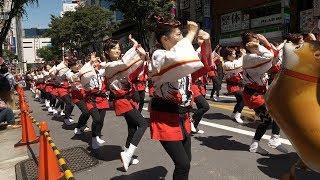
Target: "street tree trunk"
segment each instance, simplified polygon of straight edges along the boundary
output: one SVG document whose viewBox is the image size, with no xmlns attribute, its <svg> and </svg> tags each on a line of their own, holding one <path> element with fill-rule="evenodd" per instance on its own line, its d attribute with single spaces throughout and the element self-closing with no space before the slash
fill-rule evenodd
<svg viewBox="0 0 320 180">
<path fill-rule="evenodd" d="M 9 17 L 6 21 L 5 19 L 4 25 L 0 32 L 0 57 L 4 56 L 3 55 L 3 45 L 6 39 L 8 33 L 11 27 L 11 23 L 14 17 L 17 16 L 18 12 L 18 10 L 22 8 L 20 3 L 15 3 L 15 1 L 12 1 L 9 13 Z"/>
</svg>

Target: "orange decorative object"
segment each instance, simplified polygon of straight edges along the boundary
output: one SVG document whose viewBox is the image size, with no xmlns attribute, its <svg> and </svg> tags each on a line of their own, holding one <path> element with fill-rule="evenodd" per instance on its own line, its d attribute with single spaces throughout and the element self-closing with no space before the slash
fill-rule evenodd
<svg viewBox="0 0 320 180">
<path fill-rule="evenodd" d="M 310 168 L 320 173 L 320 104 L 320 77 L 320 42 L 312 42 L 298 45 L 290 43 L 286 43 L 284 50 L 283 69 L 276 78 L 266 94 L 266 103 L 270 114 L 287 136 L 293 145 L 298 154 L 304 163 Z"/>
<path fill-rule="evenodd" d="M 60 170 L 57 158 L 48 142 L 47 138 L 45 137 L 44 133 L 48 131 L 48 126 L 46 122 L 42 121 L 41 123 L 40 121 L 40 134 L 41 132 L 40 139 L 39 157 L 38 174 L 38 179 L 41 180 L 56 180 L 61 179 L 64 175 Z"/>
<path fill-rule="evenodd" d="M 32 120 L 30 118 L 27 114 L 28 110 L 28 107 L 25 101 L 23 99 L 20 103 L 21 112 L 21 116 L 22 134 L 22 138 L 18 143 L 13 146 L 15 147 L 30 144 L 36 143 L 39 141 L 39 137 L 37 137 L 34 129 L 32 124 Z"/>
</svg>

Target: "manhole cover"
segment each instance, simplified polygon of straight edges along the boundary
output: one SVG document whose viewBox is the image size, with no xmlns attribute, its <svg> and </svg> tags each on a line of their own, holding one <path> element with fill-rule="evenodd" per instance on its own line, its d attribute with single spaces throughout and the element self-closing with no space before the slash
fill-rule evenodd
<svg viewBox="0 0 320 180">
<path fill-rule="evenodd" d="M 99 161 L 93 157 L 90 156 L 90 155 L 85 148 L 81 147 L 75 147 L 68 149 L 60 151 L 62 155 L 65 159 L 67 164 L 73 173 L 74 172 L 75 172 L 87 169 L 96 165 L 100 162 Z M 37 159 L 35 162 L 35 160 L 31 158 L 26 160 L 25 160 L 16 164 L 15 169 L 16 167 L 16 178 L 19 180 L 37 180 L 38 174 Z"/>
</svg>

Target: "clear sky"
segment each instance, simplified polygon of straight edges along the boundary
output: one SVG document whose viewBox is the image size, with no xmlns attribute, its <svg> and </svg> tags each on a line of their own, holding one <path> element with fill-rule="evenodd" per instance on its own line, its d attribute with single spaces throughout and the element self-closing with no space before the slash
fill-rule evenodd
<svg viewBox="0 0 320 180">
<path fill-rule="evenodd" d="M 52 14 L 58 16 L 59 16 L 61 11 L 62 11 L 62 0 L 38 0 L 39 4 L 38 6 L 36 5 L 31 5 L 26 7 L 26 11 L 27 13 L 28 14 L 23 17 L 23 28 L 37 28 L 35 27 L 42 28 L 47 28 L 49 23 L 50 23 L 50 15 Z"/>
</svg>

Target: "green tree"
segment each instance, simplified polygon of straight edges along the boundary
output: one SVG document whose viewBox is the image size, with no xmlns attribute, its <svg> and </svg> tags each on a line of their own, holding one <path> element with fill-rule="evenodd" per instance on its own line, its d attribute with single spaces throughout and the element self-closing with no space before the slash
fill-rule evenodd
<svg viewBox="0 0 320 180">
<path fill-rule="evenodd" d="M 47 46 L 48 47 L 43 47 L 37 50 L 37 56 L 41 58 L 45 61 L 51 61 L 57 58 L 57 55 L 54 54 L 54 50 L 53 47 Z"/>
<path fill-rule="evenodd" d="M 11 27 L 11 24 L 14 17 L 22 17 L 23 14 L 25 14 L 25 7 L 30 4 L 38 4 L 38 0 L 14 0 L 10 1 L 0 0 L 0 10 L 1 14 L 5 14 L 6 15 L 4 19 L 2 20 L 0 20 L 1 27 L 0 34 L 0 56 L 3 56 L 3 50 L 2 48 L 4 43 L 6 39 L 6 37 Z M 4 6 L 9 7 L 8 9 L 4 8 Z"/>
<path fill-rule="evenodd" d="M 57 48 L 61 49 L 63 47 L 66 49 L 73 49 L 77 51 L 80 56 L 84 56 L 89 55 L 91 51 L 96 51 L 101 53 L 102 49 L 101 43 L 104 37 L 110 36 L 116 25 L 111 11 L 95 6 L 87 6 L 83 7 L 79 7 L 75 12 L 67 12 L 61 17 L 51 16 L 51 22 L 49 25 L 49 29 L 46 35 L 51 38 L 52 45 Z"/>
<path fill-rule="evenodd" d="M 174 3 L 170 0 L 109 0 L 113 3 L 112 8 L 113 10 L 117 10 L 121 11 L 124 15 L 125 20 L 131 23 L 136 25 L 136 31 L 138 35 L 138 40 L 143 44 L 144 48 L 149 48 L 148 45 L 149 45 L 148 40 L 148 18 L 151 14 L 158 13 L 156 14 L 161 14 L 164 16 L 170 16 L 170 11 L 173 7 Z"/>
<path fill-rule="evenodd" d="M 6 61 L 7 60 L 12 63 L 13 61 L 18 60 L 18 56 L 13 53 L 9 50 L 8 49 L 4 49 L 3 52 L 3 57 Z"/>
</svg>

